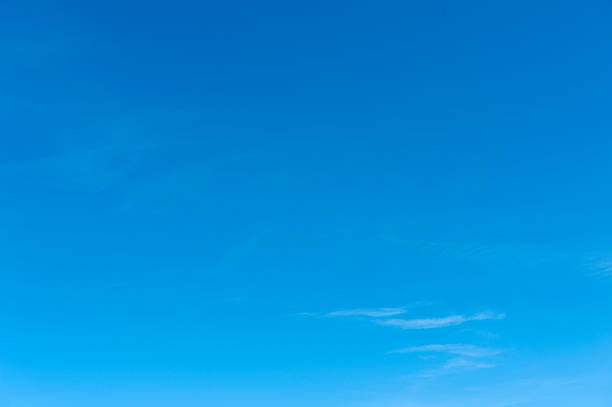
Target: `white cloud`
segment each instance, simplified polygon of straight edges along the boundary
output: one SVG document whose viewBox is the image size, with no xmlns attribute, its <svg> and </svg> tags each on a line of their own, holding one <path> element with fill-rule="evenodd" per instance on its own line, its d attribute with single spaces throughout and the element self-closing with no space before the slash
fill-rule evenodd
<svg viewBox="0 0 612 407">
<path fill-rule="evenodd" d="M 502 352 L 500 350 L 494 349 L 484 348 L 472 345 L 454 344 L 432 344 L 428 345 L 411 347 L 395 350 L 390 353 L 427 353 L 431 352 L 442 353 L 446 353 L 450 354 L 476 358 L 493 356 Z"/>
<path fill-rule="evenodd" d="M 96 131 L 84 138 L 81 132 L 71 132 L 57 141 L 57 147 L 41 156 L 0 166 L 0 184 L 7 185 L 15 183 L 48 188 L 59 191 L 98 193 L 123 183 L 130 184 L 129 190 L 133 190 L 135 184 L 133 175 L 147 169 L 151 169 L 152 165 L 162 160 L 163 151 L 182 142 L 181 134 L 187 132 L 190 124 L 197 120 L 197 115 L 189 112 L 177 111 L 161 112 L 153 111 L 138 115 L 132 115 L 116 118 L 108 118 L 104 125 L 96 126 Z"/>
<path fill-rule="evenodd" d="M 441 367 L 431 370 L 423 371 L 419 376 L 432 379 L 442 375 L 453 373 L 457 373 L 459 371 L 477 369 L 488 369 L 495 368 L 496 364 L 459 357 L 447 360 Z"/>
<path fill-rule="evenodd" d="M 364 316 L 377 318 L 386 317 L 402 314 L 406 312 L 406 308 L 402 307 L 396 308 L 387 308 L 367 309 L 363 309 L 343 310 L 331 312 L 325 315 L 330 317 L 341 316 Z"/>
<path fill-rule="evenodd" d="M 460 325 L 470 321 L 475 321 L 495 319 L 501 319 L 505 318 L 505 314 L 499 314 L 487 312 L 483 312 L 471 316 L 455 315 L 439 318 L 413 319 L 409 320 L 405 319 L 389 319 L 377 321 L 378 324 L 386 326 L 393 326 L 408 330 L 414 330 L 440 328 L 444 327 Z"/>
<path fill-rule="evenodd" d="M 598 269 L 600 274 L 607 275 L 612 275 L 612 260 L 603 260 L 605 261 L 601 261 L 596 264 L 596 268 Z"/>
<path fill-rule="evenodd" d="M 585 263 L 589 275 L 597 277 L 612 277 L 612 255 L 609 253 L 605 253 L 603 254 L 594 255 L 588 257 Z"/>
<path fill-rule="evenodd" d="M 460 358 L 455 358 L 447 361 L 442 367 L 444 369 L 469 368 L 477 369 L 490 368 L 494 368 L 495 366 L 494 364 L 476 361 L 468 359 Z"/>
</svg>

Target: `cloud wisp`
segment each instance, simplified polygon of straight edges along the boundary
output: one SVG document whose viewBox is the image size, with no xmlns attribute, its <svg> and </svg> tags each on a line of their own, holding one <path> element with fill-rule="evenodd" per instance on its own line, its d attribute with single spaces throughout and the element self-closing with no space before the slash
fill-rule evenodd
<svg viewBox="0 0 612 407">
<path fill-rule="evenodd" d="M 397 327 L 406 330 L 416 330 L 440 328 L 460 325 L 472 321 L 503 319 L 505 318 L 505 314 L 500 314 L 487 312 L 483 312 L 471 316 L 455 315 L 439 318 L 411 319 L 388 319 L 376 321 L 379 325 Z"/>
<path fill-rule="evenodd" d="M 387 308 L 365 309 L 360 309 L 344 310 L 336 311 L 325 314 L 325 316 L 330 317 L 355 316 L 361 316 L 377 318 L 381 318 L 403 314 L 408 310 L 404 307 L 399 307 L 395 308 Z"/>
<path fill-rule="evenodd" d="M 467 370 L 486 369 L 491 369 L 496 367 L 496 364 L 487 362 L 460 357 L 447 360 L 443 365 L 438 368 L 423 371 L 418 375 L 424 378 L 433 379 L 439 376 L 444 375 L 451 374 Z"/>
<path fill-rule="evenodd" d="M 499 320 L 505 318 L 505 314 L 487 311 L 469 315 L 454 314 L 445 317 L 412 319 L 394 317 L 408 312 L 409 306 L 391 308 L 360 308 L 335 311 L 322 314 L 310 313 L 302 313 L 298 315 L 314 317 L 364 317 L 371 318 L 370 322 L 380 326 L 393 326 L 405 330 L 422 330 L 457 326 L 472 321 Z M 495 357 L 504 351 L 497 349 L 484 347 L 468 344 L 434 344 L 407 347 L 391 351 L 387 354 L 406 354 L 410 353 L 427 354 L 435 353 L 443 355 L 443 364 L 431 369 L 419 372 L 418 376 L 431 379 L 441 375 L 452 374 L 466 370 L 487 369 L 496 367 Z M 429 359 L 432 355 L 422 356 Z"/>
<path fill-rule="evenodd" d="M 442 367 L 442 369 L 456 369 L 460 368 L 475 369 L 487 369 L 496 367 L 496 365 L 492 363 L 482 362 L 472 360 L 463 358 L 454 358 L 447 361 Z"/>
<path fill-rule="evenodd" d="M 595 266 L 598 271 L 597 274 L 605 276 L 612 276 L 612 260 L 603 260 L 596 263 Z"/>
<path fill-rule="evenodd" d="M 502 352 L 501 350 L 480 347 L 472 345 L 458 344 L 432 344 L 428 345 L 403 348 L 389 352 L 391 353 L 445 353 L 464 357 L 481 358 L 494 356 Z"/>
<path fill-rule="evenodd" d="M 432 344 L 428 345 L 418 346 L 399 349 L 389 353 L 441 353 L 451 355 L 440 367 L 430 370 L 423 371 L 420 375 L 422 377 L 433 378 L 439 375 L 451 373 L 462 370 L 487 369 L 497 367 L 487 359 L 495 356 L 502 352 L 501 350 L 462 344 Z"/>
</svg>

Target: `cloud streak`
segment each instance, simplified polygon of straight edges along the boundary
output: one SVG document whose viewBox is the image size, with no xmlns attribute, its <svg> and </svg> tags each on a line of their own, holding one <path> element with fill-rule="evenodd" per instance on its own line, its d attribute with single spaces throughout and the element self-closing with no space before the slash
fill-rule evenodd
<svg viewBox="0 0 612 407">
<path fill-rule="evenodd" d="M 471 316 L 453 315 L 447 317 L 437 318 L 413 319 L 388 319 L 377 321 L 378 325 L 397 327 L 406 330 L 417 330 L 441 328 L 460 325 L 472 321 L 492 320 L 505 318 L 505 314 L 499 314 L 487 312 L 483 312 Z"/>
<path fill-rule="evenodd" d="M 496 365 L 492 363 L 469 359 L 462 357 L 458 357 L 447 360 L 441 367 L 431 370 L 423 371 L 419 376 L 432 379 L 442 375 L 460 372 L 465 370 L 486 369 L 491 369 L 496 367 Z"/>
<path fill-rule="evenodd" d="M 497 365 L 490 363 L 482 362 L 461 358 L 455 358 L 447 361 L 442 367 L 442 369 L 455 369 L 459 368 L 478 369 L 484 369 L 493 368 Z"/>
<path fill-rule="evenodd" d="M 602 261 L 599 261 L 596 265 L 596 267 L 600 275 L 611 276 L 612 276 L 612 260 L 606 260 Z"/>
<path fill-rule="evenodd" d="M 389 352 L 392 353 L 445 353 L 467 357 L 480 358 L 494 356 L 502 352 L 501 350 L 495 349 L 484 348 L 472 345 L 454 344 L 431 344 L 429 345 L 417 346 L 400 349 Z"/>
<path fill-rule="evenodd" d="M 406 313 L 406 308 L 402 307 L 398 307 L 396 308 L 388 308 L 366 309 L 360 309 L 344 310 L 336 311 L 325 314 L 325 316 L 331 317 L 354 316 L 363 316 L 376 318 L 380 318 L 398 315 Z"/>
</svg>

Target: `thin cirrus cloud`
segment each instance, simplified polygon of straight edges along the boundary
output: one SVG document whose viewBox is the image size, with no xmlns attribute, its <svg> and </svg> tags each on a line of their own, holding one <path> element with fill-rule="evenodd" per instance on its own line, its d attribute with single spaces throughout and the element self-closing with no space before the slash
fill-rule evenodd
<svg viewBox="0 0 612 407">
<path fill-rule="evenodd" d="M 420 377 L 432 379 L 439 376 L 467 370 L 486 369 L 496 368 L 496 364 L 460 357 L 447 360 L 442 366 L 434 369 L 423 371 L 419 374 Z"/>
<path fill-rule="evenodd" d="M 377 321 L 378 325 L 397 327 L 406 330 L 416 330 L 440 328 L 460 325 L 472 321 L 501 319 L 505 318 L 505 314 L 500 314 L 485 312 L 470 316 L 458 315 L 452 315 L 447 317 L 437 318 L 413 319 L 389 319 Z"/>
<path fill-rule="evenodd" d="M 486 369 L 493 368 L 497 365 L 491 363 L 481 362 L 476 361 L 467 359 L 460 358 L 456 358 L 448 361 L 442 366 L 442 369 L 454 369 L 461 368 L 482 369 Z"/>
<path fill-rule="evenodd" d="M 380 318 L 398 315 L 406 313 L 406 309 L 402 307 L 396 308 L 388 308 L 366 309 L 360 309 L 344 310 L 336 311 L 325 314 L 325 316 L 331 317 L 344 316 L 363 316 L 376 318 Z"/>
<path fill-rule="evenodd" d="M 419 374 L 420 377 L 429 378 L 431 379 L 439 376 L 466 370 L 487 369 L 495 368 L 496 364 L 460 357 L 447 360 L 441 367 L 424 371 Z"/>
<path fill-rule="evenodd" d="M 502 352 L 500 350 L 480 347 L 472 345 L 456 344 L 432 344 L 428 345 L 418 346 L 400 349 L 389 352 L 392 353 L 444 353 L 466 357 L 479 358 L 494 356 Z"/>
<path fill-rule="evenodd" d="M 599 272 L 599 274 L 607 276 L 612 276 L 612 260 L 605 260 L 597 263 L 596 266 Z"/>
</svg>

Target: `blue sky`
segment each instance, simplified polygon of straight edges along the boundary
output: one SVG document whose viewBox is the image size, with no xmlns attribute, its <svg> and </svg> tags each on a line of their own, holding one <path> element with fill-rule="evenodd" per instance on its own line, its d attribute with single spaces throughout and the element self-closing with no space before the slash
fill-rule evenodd
<svg viewBox="0 0 612 407">
<path fill-rule="evenodd" d="M 612 404 L 612 210 L 612 119 L 612 9 L 608 1 L 319 2 L 81 1 L 7 1 L 0 4 L 0 343 L 0 404 L 7 407 L 123 406 L 512 407 L 604 407 Z"/>
</svg>

